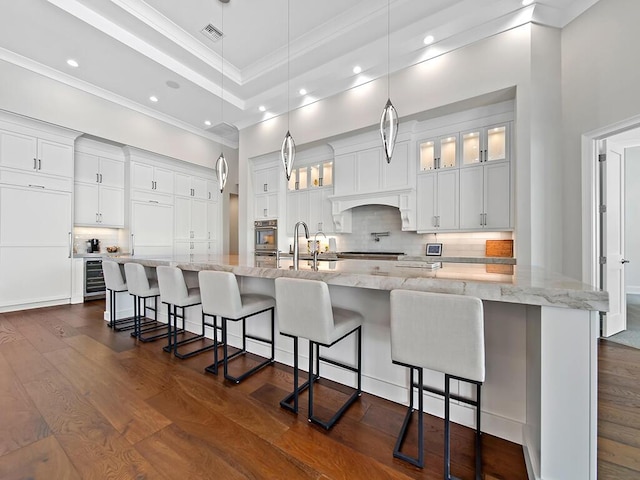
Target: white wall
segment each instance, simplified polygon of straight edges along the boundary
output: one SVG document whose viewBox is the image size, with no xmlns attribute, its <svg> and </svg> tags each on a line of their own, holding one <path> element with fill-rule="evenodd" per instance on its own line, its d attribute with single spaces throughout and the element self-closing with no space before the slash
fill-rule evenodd
<svg viewBox="0 0 640 480">
<path fill-rule="evenodd" d="M 562 30 L 562 92 L 564 152 L 563 165 L 565 180 L 563 186 L 563 230 L 564 273 L 577 278 L 582 277 L 582 228 L 581 153 L 581 135 L 640 114 L 640 97 L 638 90 L 640 83 L 640 62 L 636 61 L 640 35 L 638 20 L 640 16 L 640 2 L 636 0 L 601 0 Z"/>
<path fill-rule="evenodd" d="M 65 127 L 88 134 L 204 166 L 212 168 L 220 152 L 220 145 L 214 141 L 168 124 L 156 119 L 10 63 L 0 60 L 0 109 Z"/>
<path fill-rule="evenodd" d="M 630 263 L 625 265 L 625 280 L 627 293 L 640 294 L 640 211 L 637 206 L 640 206 L 640 147 L 625 149 L 625 258 L 629 259 Z"/>
<path fill-rule="evenodd" d="M 561 210 L 558 206 L 562 184 L 562 172 L 557 170 L 560 147 L 556 139 L 561 123 L 559 104 L 559 57 L 552 52 L 559 50 L 560 37 L 556 29 L 532 25 L 524 25 L 458 50 L 400 71 L 391 77 L 391 97 L 401 117 L 427 111 L 507 88 L 516 87 L 515 175 L 516 191 L 516 255 L 520 264 L 544 265 L 558 271 L 561 257 Z M 291 112 L 290 129 L 298 145 L 309 143 L 376 125 L 386 99 L 386 78 L 367 84 Z M 278 151 L 287 128 L 286 115 L 243 129 L 240 133 L 239 165 L 240 179 L 240 209 L 242 222 L 240 226 L 241 252 L 251 252 L 252 198 L 248 159 L 266 153 Z M 531 142 L 533 136 L 545 139 L 540 142 Z M 551 181 L 547 178 L 550 173 L 558 177 Z M 533 42 L 540 44 L 535 48 L 531 47 Z"/>
</svg>

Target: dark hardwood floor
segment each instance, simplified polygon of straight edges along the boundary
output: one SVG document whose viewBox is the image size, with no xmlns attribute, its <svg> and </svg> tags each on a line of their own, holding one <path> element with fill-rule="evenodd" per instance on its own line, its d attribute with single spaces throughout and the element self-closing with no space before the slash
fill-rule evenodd
<svg viewBox="0 0 640 480">
<path fill-rule="evenodd" d="M 291 368 L 279 364 L 266 368 L 236 387 L 202 371 L 213 360 L 211 351 L 183 362 L 161 351 L 162 342 L 137 344 L 127 332 L 114 333 L 102 321 L 103 302 L 95 301 L 84 304 L 0 314 L 0 479 L 228 479 L 245 478 L 268 479 L 438 479 L 442 477 L 442 420 L 426 416 L 426 469 L 419 470 L 391 457 L 394 444 L 406 407 L 365 394 L 329 433 L 307 423 L 304 402 L 299 417 L 281 409 L 278 402 L 292 386 Z M 603 478 L 634 478 L 620 472 L 639 472 L 638 447 L 640 411 L 637 407 L 639 364 L 618 347 L 605 345 L 602 349 L 604 400 L 601 409 L 602 448 L 601 457 Z M 526 474 L 521 446 L 487 435 L 483 435 L 483 458 L 485 479 L 525 480 Z M 473 431 L 455 425 L 452 431 L 453 446 L 453 473 L 465 480 L 473 478 Z M 317 414 L 324 415 L 346 398 L 344 387 L 319 385 Z"/>
</svg>

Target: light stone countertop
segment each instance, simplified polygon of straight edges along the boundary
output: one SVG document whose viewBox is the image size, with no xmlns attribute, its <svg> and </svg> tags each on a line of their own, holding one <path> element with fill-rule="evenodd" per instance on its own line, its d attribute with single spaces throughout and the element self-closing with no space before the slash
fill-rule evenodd
<svg viewBox="0 0 640 480">
<path fill-rule="evenodd" d="M 442 268 L 433 270 L 416 266 L 407 266 L 407 262 L 343 259 L 335 261 L 320 261 L 318 271 L 314 271 L 307 260 L 300 260 L 300 271 L 292 270 L 292 259 L 284 258 L 280 259 L 280 268 L 257 267 L 253 256 L 198 255 L 184 256 L 129 256 L 124 255 L 110 258 L 121 263 L 134 261 L 150 267 L 165 265 L 176 266 L 186 271 L 212 270 L 229 271 L 240 276 L 267 278 L 276 278 L 282 276 L 322 280 L 331 285 L 383 290 L 404 289 L 476 296 L 483 300 L 541 306 L 551 306 L 584 310 L 609 311 L 609 294 L 581 282 L 538 267 L 473 264 L 443 264 Z"/>
<path fill-rule="evenodd" d="M 435 256 L 417 256 L 403 255 L 398 257 L 398 260 L 402 261 L 425 262 L 463 263 L 484 264 L 513 265 L 517 263 L 515 258 L 511 257 L 457 257 Z"/>
</svg>

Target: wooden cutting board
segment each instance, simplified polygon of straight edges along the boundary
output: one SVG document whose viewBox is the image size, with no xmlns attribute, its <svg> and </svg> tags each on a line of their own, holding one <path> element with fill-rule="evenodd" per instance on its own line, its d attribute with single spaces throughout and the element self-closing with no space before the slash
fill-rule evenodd
<svg viewBox="0 0 640 480">
<path fill-rule="evenodd" d="M 486 249 L 485 253 L 486 257 L 513 257 L 513 240 L 486 240 Z"/>
</svg>

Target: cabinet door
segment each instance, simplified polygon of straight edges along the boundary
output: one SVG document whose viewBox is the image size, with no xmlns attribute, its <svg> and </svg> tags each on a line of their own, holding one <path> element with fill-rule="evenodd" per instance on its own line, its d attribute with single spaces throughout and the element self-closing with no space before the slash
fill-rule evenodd
<svg viewBox="0 0 640 480">
<path fill-rule="evenodd" d="M 81 152 L 75 152 L 75 165 L 74 170 L 75 174 L 74 178 L 75 182 L 92 183 L 100 183 L 100 179 L 99 175 L 100 169 L 99 165 L 100 161 L 99 157 L 94 155 Z"/>
<path fill-rule="evenodd" d="M 508 159 L 508 151 L 509 145 L 508 141 L 509 137 L 508 125 L 505 124 L 488 127 L 486 130 L 485 137 L 485 145 L 484 158 L 485 162 L 499 161 Z"/>
<path fill-rule="evenodd" d="M 208 195 L 207 180 L 201 177 L 193 176 L 192 181 L 193 197 L 201 199 L 208 199 Z"/>
<path fill-rule="evenodd" d="M 104 186 L 120 188 L 124 188 L 124 162 L 100 157 L 100 184 Z"/>
<path fill-rule="evenodd" d="M 184 197 L 175 197 L 175 240 L 189 240 L 192 238 L 191 219 L 191 199 Z"/>
<path fill-rule="evenodd" d="M 322 196 L 321 200 L 322 204 L 322 213 L 321 226 L 320 230 L 328 234 L 335 232 L 335 226 L 333 221 L 332 208 L 332 204 L 330 200 L 329 201 L 329 196 L 333 194 L 332 189 L 322 189 Z"/>
<path fill-rule="evenodd" d="M 336 156 L 334 164 L 335 170 L 334 187 L 335 195 L 345 195 L 357 192 L 356 191 L 356 159 L 355 154 L 346 154 L 344 155 Z"/>
<path fill-rule="evenodd" d="M 356 184 L 357 192 L 377 192 L 380 188 L 382 184 L 381 179 L 381 164 L 382 160 L 386 165 L 386 161 L 382 159 L 382 152 L 381 148 L 376 148 L 358 152 L 356 153 L 356 171 L 357 175 Z"/>
<path fill-rule="evenodd" d="M 73 146 L 62 144 L 48 140 L 38 139 L 38 170 L 42 173 L 62 176 L 67 177 L 73 177 Z"/>
<path fill-rule="evenodd" d="M 280 173 L 283 171 L 277 167 L 256 170 L 254 176 L 254 194 L 273 193 L 278 192 Z M 283 177 L 284 173 L 282 173 Z"/>
<path fill-rule="evenodd" d="M 484 201 L 486 217 L 486 223 L 485 228 L 501 229 L 510 227 L 510 166 L 509 162 L 502 162 L 500 163 L 490 163 L 484 166 Z"/>
<path fill-rule="evenodd" d="M 410 186 L 410 173 L 414 176 L 414 169 L 409 166 L 409 142 L 404 142 L 396 144 L 392 157 L 391 163 L 387 164 L 386 159 L 381 154 L 381 161 L 384 181 L 382 186 L 387 189 L 406 188 Z"/>
<path fill-rule="evenodd" d="M 124 190 L 119 188 L 114 188 L 103 185 L 99 187 L 100 224 L 104 226 L 123 228 L 124 226 Z"/>
<path fill-rule="evenodd" d="M 220 222 L 220 204 L 217 202 L 207 202 L 207 217 L 208 223 L 207 240 L 216 240 L 218 237 L 221 229 Z"/>
<path fill-rule="evenodd" d="M 69 234 L 71 230 L 71 193 L 7 186 L 1 186 L 0 191 L 0 246 L 37 246 L 68 247 L 70 243 Z"/>
<path fill-rule="evenodd" d="M 323 213 L 322 190 L 313 190 L 308 193 L 308 225 L 311 235 L 316 232 L 323 231 Z"/>
<path fill-rule="evenodd" d="M 173 206 L 154 203 L 136 202 L 132 202 L 131 221 L 131 234 L 133 235 L 132 248 L 132 253 L 138 254 L 142 254 L 143 250 L 138 251 L 137 247 L 170 247 L 168 251 L 170 255 L 173 245 Z M 146 249 L 145 251 L 151 252 L 160 251 L 167 251 L 160 249 Z"/>
<path fill-rule="evenodd" d="M 191 201 L 191 223 L 192 239 L 197 240 L 207 240 L 208 235 L 207 200 L 193 199 Z"/>
<path fill-rule="evenodd" d="M 459 228 L 459 170 L 444 170 L 437 173 L 437 195 L 436 199 L 437 211 L 437 224 L 439 230 L 454 230 Z"/>
<path fill-rule="evenodd" d="M 187 241 L 176 241 L 174 247 L 174 254 L 180 256 L 189 255 L 193 253 L 191 249 L 192 243 L 193 242 Z"/>
<path fill-rule="evenodd" d="M 300 219 L 300 212 L 299 197 L 301 192 L 291 192 L 286 194 L 286 226 L 285 230 L 288 235 L 293 235 L 294 224 Z M 280 226 L 281 229 L 284 226 Z"/>
<path fill-rule="evenodd" d="M 215 181 L 208 180 L 207 182 L 206 180 L 207 198 L 209 200 L 218 201 L 220 196 L 219 185 L 216 179 Z"/>
<path fill-rule="evenodd" d="M 132 175 L 131 184 L 132 188 L 136 190 L 140 190 L 151 191 L 153 188 L 153 167 L 149 165 L 145 164 L 137 163 L 132 163 Z"/>
<path fill-rule="evenodd" d="M 460 170 L 460 229 L 479 229 L 483 228 L 483 179 L 484 173 L 483 166 L 464 168 Z"/>
<path fill-rule="evenodd" d="M 192 196 L 191 188 L 192 180 L 192 176 L 180 173 L 175 173 L 174 176 L 175 195 L 188 196 Z"/>
<path fill-rule="evenodd" d="M 436 229 L 436 200 L 437 174 L 427 174 L 419 175 L 417 179 L 417 231 L 430 231 Z"/>
<path fill-rule="evenodd" d="M 37 170 L 37 142 L 36 138 L 18 133 L 0 130 L 0 165 L 7 167 L 15 168 L 29 171 L 33 171 Z"/>
<path fill-rule="evenodd" d="M 99 221 L 99 215 L 100 211 L 99 202 L 99 186 L 96 184 L 88 184 L 76 183 L 74 191 L 74 223 L 80 225 L 96 225 Z"/>
<path fill-rule="evenodd" d="M 156 183 L 156 187 L 155 190 L 160 193 L 174 194 L 174 173 L 170 170 L 162 168 L 154 167 L 154 179 Z"/>
</svg>

